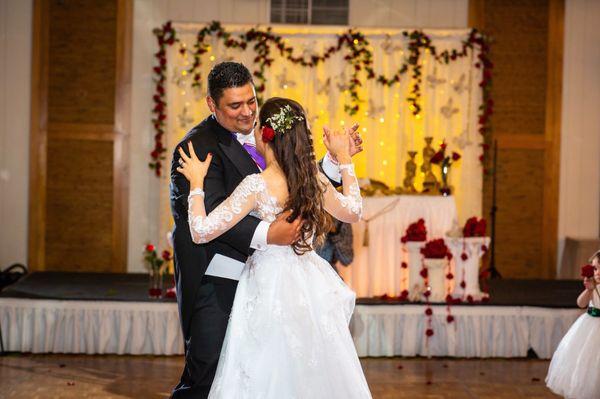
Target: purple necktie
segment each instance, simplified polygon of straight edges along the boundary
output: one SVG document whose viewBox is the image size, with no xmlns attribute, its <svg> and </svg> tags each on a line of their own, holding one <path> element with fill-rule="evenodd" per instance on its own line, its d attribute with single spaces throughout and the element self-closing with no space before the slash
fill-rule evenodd
<svg viewBox="0 0 600 399">
<path fill-rule="evenodd" d="M 259 153 L 254 145 L 248 143 L 244 143 L 242 146 L 249 154 L 255 162 L 260 168 L 261 170 L 265 170 L 266 164 L 265 160 L 261 154 Z"/>
<path fill-rule="evenodd" d="M 261 154 L 257 151 L 256 146 L 249 143 L 245 143 L 241 145 L 248 153 L 252 158 L 256 164 L 260 167 L 261 170 L 264 170 L 266 168 L 266 164 L 265 160 Z M 233 139 L 234 139 L 239 142 L 235 133 L 231 133 Z"/>
</svg>

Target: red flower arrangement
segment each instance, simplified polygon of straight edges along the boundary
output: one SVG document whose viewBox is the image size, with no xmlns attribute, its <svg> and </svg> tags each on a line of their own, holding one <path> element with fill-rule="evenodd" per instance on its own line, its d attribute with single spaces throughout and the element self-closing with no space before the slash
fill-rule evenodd
<svg viewBox="0 0 600 399">
<path fill-rule="evenodd" d="M 401 239 L 401 243 L 405 243 L 409 241 L 417 241 L 419 242 L 426 241 L 427 237 L 427 231 L 424 219 L 421 218 L 416 222 L 410 224 L 407 229 L 404 236 Z"/>
<path fill-rule="evenodd" d="M 486 220 L 483 218 L 479 219 L 476 217 L 470 217 L 465 223 L 463 230 L 463 237 L 484 237 L 486 233 Z"/>
<path fill-rule="evenodd" d="M 446 258 L 450 259 L 451 255 L 449 249 L 445 244 L 444 239 L 436 239 L 426 243 L 425 247 L 421 249 L 421 252 L 425 258 L 436 259 L 441 259 Z"/>
</svg>

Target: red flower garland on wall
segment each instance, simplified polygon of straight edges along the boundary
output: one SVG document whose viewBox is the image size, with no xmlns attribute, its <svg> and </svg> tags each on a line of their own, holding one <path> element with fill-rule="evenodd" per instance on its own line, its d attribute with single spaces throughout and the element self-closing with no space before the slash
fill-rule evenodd
<svg viewBox="0 0 600 399">
<path fill-rule="evenodd" d="M 373 80 L 382 85 L 391 86 L 400 82 L 401 77 L 410 71 L 414 82 L 407 99 L 414 116 L 421 114 L 420 104 L 422 76 L 420 59 L 425 51 L 429 52 L 439 64 L 447 64 L 467 56 L 470 50 L 479 49 L 478 60 L 474 67 L 483 69 L 482 80 L 479 84 L 483 92 L 483 102 L 479 116 L 479 131 L 483 136 L 490 132 L 490 118 L 493 113 L 493 102 L 490 91 L 493 65 L 489 57 L 489 39 L 476 29 L 472 29 L 467 39 L 463 41 L 460 49 L 446 50 L 438 53 L 430 37 L 420 30 L 406 31 L 402 32 L 403 36 L 409 39 L 408 47 L 409 56 L 392 76 L 388 77 L 375 73 L 373 66 L 373 52 L 369 49 L 370 43 L 362 33 L 352 28 L 337 37 L 337 43 L 327 48 L 320 54 L 313 54 L 307 57 L 294 55 L 293 47 L 286 45 L 282 37 L 273 33 L 270 27 L 265 29 L 253 28 L 235 38 L 217 21 L 213 21 L 198 32 L 192 55 L 194 60 L 188 71 L 193 78 L 192 86 L 199 86 L 202 78 L 200 72 L 201 56 L 207 52 L 209 45 L 206 41 L 208 36 L 215 36 L 222 40 L 226 48 L 239 48 L 243 50 L 252 45 L 256 55 L 254 59 L 257 98 L 260 103 L 265 89 L 265 70 L 274 63 L 271 53 L 273 47 L 283 57 L 294 64 L 311 68 L 328 59 L 334 54 L 344 50 L 348 53 L 343 57 L 353 69 L 347 84 L 350 101 L 344 105 L 345 112 L 350 115 L 358 114 L 362 101 L 357 90 L 363 85 L 359 75 L 364 71 L 366 80 Z M 164 133 L 165 110 L 166 104 L 164 100 L 165 92 L 164 86 L 166 70 L 166 47 L 180 42 L 170 21 L 160 28 L 156 28 L 153 32 L 157 39 L 159 50 L 156 54 L 157 64 L 154 68 L 156 87 L 154 98 L 153 123 L 155 131 L 155 147 L 151 154 L 152 160 L 149 164 L 157 176 L 161 176 L 161 164 L 166 150 L 162 144 L 162 137 Z M 489 147 L 489 139 L 485 139 L 483 147 L 483 152 L 479 159 L 485 164 L 487 151 Z M 182 45 L 179 50 L 183 55 L 187 50 Z"/>
</svg>

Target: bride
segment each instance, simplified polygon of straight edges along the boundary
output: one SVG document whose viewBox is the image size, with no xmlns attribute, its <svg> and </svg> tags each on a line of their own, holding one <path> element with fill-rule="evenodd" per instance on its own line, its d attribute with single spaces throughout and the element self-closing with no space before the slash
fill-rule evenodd
<svg viewBox="0 0 600 399">
<path fill-rule="evenodd" d="M 282 211 L 291 210 L 290 220 L 300 217 L 303 221 L 300 239 L 289 247 L 271 245 L 264 251 L 256 251 L 248 260 L 240 278 L 210 398 L 288 399 L 297 398 L 372 398 L 348 328 L 355 301 L 355 295 L 338 276 L 328 263 L 313 252 L 313 242 L 320 242 L 329 230 L 331 216 L 345 222 L 357 222 L 361 215 L 362 201 L 350 156 L 349 138 L 345 132 L 327 132 L 328 148 L 340 163 L 343 193 L 339 193 L 319 170 L 315 158 L 311 136 L 302 107 L 296 101 L 273 97 L 264 103 L 259 114 L 260 128 L 255 129 L 257 148 L 266 158 L 266 167 L 262 173 L 247 176 L 229 197 L 207 216 L 205 210 L 203 184 L 212 156 L 208 155 L 204 161 L 198 160 L 192 145 L 188 142 L 189 156 L 180 148 L 181 165 L 178 169 L 190 182 L 188 205 L 190 229 L 194 243 L 206 243 L 224 233 L 249 213 L 271 223 Z"/>
</svg>

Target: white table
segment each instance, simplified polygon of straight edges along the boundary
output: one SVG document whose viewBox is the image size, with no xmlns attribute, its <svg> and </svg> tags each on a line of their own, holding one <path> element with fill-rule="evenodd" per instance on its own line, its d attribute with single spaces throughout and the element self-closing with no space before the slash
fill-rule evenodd
<svg viewBox="0 0 600 399">
<path fill-rule="evenodd" d="M 401 263 L 407 259 L 400 240 L 409 224 L 415 222 L 420 218 L 424 218 L 428 232 L 428 240 L 435 238 L 442 238 L 452 227 L 454 222 L 457 218 L 457 210 L 454 197 L 406 195 L 397 196 L 368 197 L 363 200 L 363 220 L 353 225 L 355 261 L 348 267 L 339 267 L 340 273 L 344 279 L 353 289 L 359 297 L 368 297 L 385 294 L 392 295 L 398 295 L 408 287 L 408 269 L 401 269 Z M 364 220 L 368 220 L 369 247 L 363 247 L 366 223 Z"/>
</svg>

